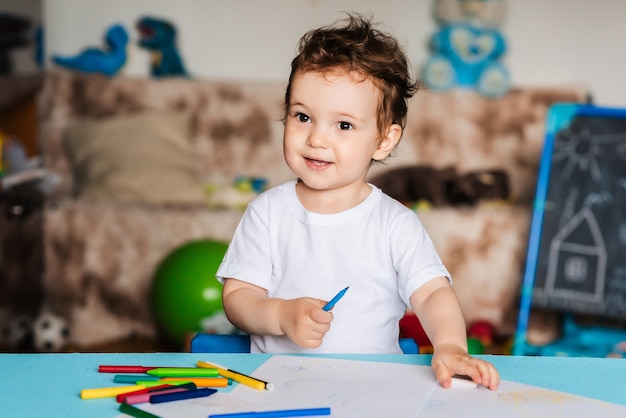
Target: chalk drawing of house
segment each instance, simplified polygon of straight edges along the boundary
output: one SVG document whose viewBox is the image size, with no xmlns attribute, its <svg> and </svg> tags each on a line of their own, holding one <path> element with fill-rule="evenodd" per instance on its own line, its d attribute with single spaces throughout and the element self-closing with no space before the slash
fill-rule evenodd
<svg viewBox="0 0 626 418">
<path fill-rule="evenodd" d="M 596 303 L 603 303 L 605 291 L 607 256 L 605 242 L 594 214 L 589 207 L 584 207 L 569 220 L 551 241 L 547 272 L 544 291 L 547 296 L 566 299 L 573 301 Z"/>
</svg>

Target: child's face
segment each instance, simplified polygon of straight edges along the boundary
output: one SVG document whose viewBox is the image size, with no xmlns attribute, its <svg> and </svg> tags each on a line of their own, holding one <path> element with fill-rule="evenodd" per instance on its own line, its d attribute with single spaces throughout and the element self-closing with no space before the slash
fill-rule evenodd
<svg viewBox="0 0 626 418">
<path fill-rule="evenodd" d="M 373 159 L 380 160 L 388 156 L 400 137 L 401 129 L 400 125 L 393 125 L 385 130 L 385 135 L 381 138 L 377 123 L 377 112 L 381 91 L 369 80 L 345 71 L 338 70 L 330 73 L 306 72 L 297 73 L 292 80 L 291 91 L 284 132 L 284 153 L 287 164 L 308 188 L 319 190 L 339 189 L 357 191 L 365 185 L 365 177 Z"/>
</svg>

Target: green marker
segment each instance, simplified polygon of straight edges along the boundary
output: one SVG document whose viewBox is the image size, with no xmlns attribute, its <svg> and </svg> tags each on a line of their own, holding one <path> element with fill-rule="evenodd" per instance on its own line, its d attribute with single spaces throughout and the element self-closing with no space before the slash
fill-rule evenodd
<svg viewBox="0 0 626 418">
<path fill-rule="evenodd" d="M 219 376 L 217 368 L 179 368 L 170 367 L 166 368 L 159 368 L 148 370 L 146 373 L 153 376 L 164 377 L 215 377 Z"/>
<path fill-rule="evenodd" d="M 146 388 L 150 388 L 152 387 L 161 385 L 166 384 L 175 386 L 182 385 L 189 383 L 191 383 L 191 381 L 184 381 L 166 382 L 160 381 L 162 380 L 150 381 L 151 380 L 145 381 L 139 380 L 134 383 L 137 385 L 142 386 Z"/>
<path fill-rule="evenodd" d="M 121 402 L 119 408 L 120 412 L 124 413 L 136 418 L 160 418 L 160 417 L 149 412 L 140 409 L 124 402 Z"/>
</svg>

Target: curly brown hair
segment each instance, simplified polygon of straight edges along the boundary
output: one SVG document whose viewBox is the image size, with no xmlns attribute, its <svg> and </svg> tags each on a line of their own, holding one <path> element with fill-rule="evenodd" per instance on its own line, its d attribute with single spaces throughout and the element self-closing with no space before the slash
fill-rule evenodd
<svg viewBox="0 0 626 418">
<path fill-rule="evenodd" d="M 375 28 L 375 24 L 369 19 L 359 14 L 349 13 L 347 17 L 332 24 L 309 31 L 302 36 L 298 43 L 298 53 L 291 63 L 291 72 L 285 95 L 285 114 L 288 110 L 293 78 L 299 72 L 330 72 L 339 68 L 362 75 L 364 79 L 370 79 L 381 91 L 378 112 L 377 126 L 380 133 L 391 124 L 398 124 L 405 128 L 407 115 L 407 100 L 414 95 L 418 88 L 418 83 L 411 78 L 409 60 L 396 38 Z"/>
</svg>

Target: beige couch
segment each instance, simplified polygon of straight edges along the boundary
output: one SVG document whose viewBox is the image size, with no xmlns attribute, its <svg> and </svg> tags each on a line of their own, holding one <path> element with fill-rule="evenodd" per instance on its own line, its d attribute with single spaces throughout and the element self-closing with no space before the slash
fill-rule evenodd
<svg viewBox="0 0 626 418">
<path fill-rule="evenodd" d="M 270 187 L 293 177 L 282 160 L 282 115 L 284 87 L 283 83 L 223 83 L 209 80 L 108 78 L 61 72 L 47 74 L 42 100 L 41 137 L 46 166 L 60 181 L 58 188 L 49 197 L 43 214 L 45 271 L 43 281 L 46 307 L 67 319 L 71 326 L 71 343 L 79 348 L 136 335 L 153 338 L 157 332 L 147 297 L 156 265 L 174 248 L 192 240 L 209 238 L 228 242 L 242 213 L 241 203 L 228 198 L 209 208 L 206 185 L 225 191 L 237 176 L 265 177 Z M 373 176 L 396 167 L 418 164 L 455 167 L 459 172 L 500 168 L 507 173 L 512 193 L 506 203 L 460 207 L 438 207 L 418 213 L 452 273 L 468 323 L 485 318 L 501 332 L 512 332 L 525 254 L 531 202 L 542 144 L 546 112 L 551 102 L 584 100 L 584 92 L 573 89 L 517 89 L 494 101 L 463 90 L 442 94 L 422 90 L 409 102 L 410 114 L 403 140 L 393 158 L 372 171 Z"/>
</svg>

